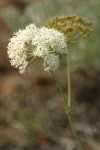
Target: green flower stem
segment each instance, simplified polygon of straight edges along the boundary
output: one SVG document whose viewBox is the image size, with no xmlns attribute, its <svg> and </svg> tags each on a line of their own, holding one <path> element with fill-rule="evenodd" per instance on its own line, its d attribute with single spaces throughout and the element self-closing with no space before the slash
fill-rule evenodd
<svg viewBox="0 0 100 150">
<path fill-rule="evenodd" d="M 78 145 L 80 146 L 80 150 L 85 150 L 85 148 L 82 143 L 78 134 L 75 129 L 72 119 L 70 111 L 71 103 L 71 84 L 70 80 L 71 82 L 70 73 L 70 51 L 68 51 L 67 58 L 67 73 L 68 87 L 68 97 L 66 97 L 62 89 L 58 79 L 57 78 L 54 72 L 52 70 L 51 73 L 53 76 L 55 80 L 60 93 L 62 96 L 64 100 L 65 105 L 66 113 L 68 119 L 69 125 L 74 136 L 77 141 Z"/>
<path fill-rule="evenodd" d="M 70 112 L 71 106 L 71 83 L 70 70 L 70 51 L 68 49 L 67 58 L 67 81 L 68 87 L 68 91 L 67 95 L 68 93 L 67 102 L 67 107 L 66 105 L 67 109 L 67 110 L 65 111 Z"/>
<path fill-rule="evenodd" d="M 67 57 L 67 76 L 68 90 L 67 103 L 66 110 L 67 108 L 66 113 L 68 118 L 69 124 L 73 134 L 77 141 L 77 142 L 79 145 L 81 149 L 79 150 L 85 150 L 85 148 L 81 141 L 79 136 L 75 129 L 74 124 L 72 120 L 71 113 L 70 114 L 71 109 L 70 111 L 71 107 L 71 84 L 70 69 L 70 62 L 71 64 L 70 59 L 70 50 L 68 50 Z M 63 100 L 66 101 L 66 99 Z"/>
<path fill-rule="evenodd" d="M 72 117 L 70 112 L 66 113 L 67 115 L 67 116 L 69 123 L 70 128 L 74 136 L 77 141 L 78 145 L 80 146 L 80 150 L 85 150 L 85 148 L 82 142 L 81 141 L 79 136 L 75 129 L 74 124 L 72 120 Z"/>
</svg>

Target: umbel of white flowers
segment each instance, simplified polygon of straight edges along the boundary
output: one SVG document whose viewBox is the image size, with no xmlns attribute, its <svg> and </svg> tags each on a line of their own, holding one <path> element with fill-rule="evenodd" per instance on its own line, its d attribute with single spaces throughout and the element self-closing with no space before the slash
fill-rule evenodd
<svg viewBox="0 0 100 150">
<path fill-rule="evenodd" d="M 10 59 L 11 65 L 15 67 L 15 68 L 19 68 L 20 73 L 22 74 L 24 73 L 26 68 L 30 61 L 31 60 L 32 62 L 33 58 L 40 57 L 42 58 L 44 62 L 43 67 L 44 65 L 44 70 L 48 71 L 52 70 L 56 70 L 59 66 L 60 61 L 59 58 L 59 54 L 66 54 L 67 52 L 67 42 L 65 37 L 64 34 L 57 30 L 49 28 L 43 27 L 39 28 L 34 24 L 30 24 L 30 25 L 26 27 L 26 28 L 15 33 L 14 34 L 10 40 L 8 46 L 8 51 L 7 51 L 9 59 Z"/>
</svg>

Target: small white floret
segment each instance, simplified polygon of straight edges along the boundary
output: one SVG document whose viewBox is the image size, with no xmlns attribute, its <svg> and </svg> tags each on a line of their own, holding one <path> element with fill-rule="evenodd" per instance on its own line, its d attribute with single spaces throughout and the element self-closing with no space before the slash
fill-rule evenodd
<svg viewBox="0 0 100 150">
<path fill-rule="evenodd" d="M 58 69 L 60 61 L 59 58 L 59 56 L 54 54 L 48 54 L 50 55 L 46 55 L 44 58 L 44 70 L 48 71 L 53 70 L 54 70 Z"/>
</svg>

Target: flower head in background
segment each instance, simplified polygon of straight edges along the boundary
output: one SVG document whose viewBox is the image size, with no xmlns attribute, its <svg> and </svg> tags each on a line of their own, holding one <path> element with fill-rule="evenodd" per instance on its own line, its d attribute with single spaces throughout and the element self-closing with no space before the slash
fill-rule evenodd
<svg viewBox="0 0 100 150">
<path fill-rule="evenodd" d="M 90 21 L 87 19 L 79 16 L 73 15 L 64 15 L 62 16 L 58 16 L 53 18 L 49 21 L 48 21 L 43 25 L 46 27 L 47 27 L 51 28 L 56 29 L 61 32 L 65 35 L 66 38 L 67 36 L 67 42 L 69 43 L 74 41 L 78 39 L 79 38 L 85 38 L 90 34 L 92 30 L 92 26 Z"/>
<path fill-rule="evenodd" d="M 10 41 L 8 45 L 8 56 L 10 60 L 12 66 L 16 67 L 14 68 L 19 68 L 19 70 L 21 74 L 24 73 L 27 66 L 29 62 L 29 58 L 31 58 L 31 60 L 36 57 L 41 57 L 44 61 L 44 70 L 48 71 L 52 70 L 56 70 L 59 66 L 60 61 L 59 58 L 58 54 L 68 53 L 67 52 L 67 44 L 66 39 L 63 33 L 60 32 L 55 29 L 46 28 L 46 27 L 37 28 L 34 24 L 30 24 L 30 25 L 26 27 L 26 28 L 15 33 L 14 32 L 14 36 L 10 39 Z"/>
</svg>

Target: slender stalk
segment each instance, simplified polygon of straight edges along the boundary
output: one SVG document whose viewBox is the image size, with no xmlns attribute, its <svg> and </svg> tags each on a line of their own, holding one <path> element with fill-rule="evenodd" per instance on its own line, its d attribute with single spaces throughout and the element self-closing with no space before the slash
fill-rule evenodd
<svg viewBox="0 0 100 150">
<path fill-rule="evenodd" d="M 78 145 L 80 146 L 80 150 L 85 150 L 85 148 L 81 141 L 79 136 L 75 129 L 74 124 L 72 120 L 72 117 L 70 112 L 66 113 L 67 114 L 68 122 L 69 120 L 69 125 L 74 136 L 77 141 Z"/>
<path fill-rule="evenodd" d="M 59 82 L 59 81 L 56 76 L 54 72 L 52 70 L 51 72 L 55 80 L 60 93 L 61 94 L 63 98 L 65 103 L 66 113 L 69 123 L 69 125 L 74 136 L 77 141 L 78 145 L 80 146 L 80 150 L 85 150 L 85 149 L 82 143 L 78 134 L 75 129 L 72 119 L 70 112 L 71 102 L 71 84 L 70 80 L 71 82 L 70 73 L 70 51 L 68 51 L 67 58 L 67 73 L 68 87 L 68 97 L 65 97 L 64 93 Z"/>
<path fill-rule="evenodd" d="M 70 70 L 70 51 L 68 49 L 67 58 L 67 78 L 68 90 L 67 103 L 67 112 L 70 112 L 71 106 L 71 83 Z"/>
<path fill-rule="evenodd" d="M 69 124 L 73 134 L 77 141 L 77 142 L 79 145 L 81 149 L 82 150 L 84 150 L 85 149 L 82 143 L 78 134 L 75 129 L 72 119 L 70 111 L 72 110 L 70 110 L 71 108 L 71 84 L 70 69 L 70 62 L 71 64 L 70 59 L 70 50 L 68 50 L 67 57 L 67 77 L 68 91 L 67 101 L 66 112 L 68 118 Z M 64 101 L 66 101 L 65 99 Z"/>
</svg>

